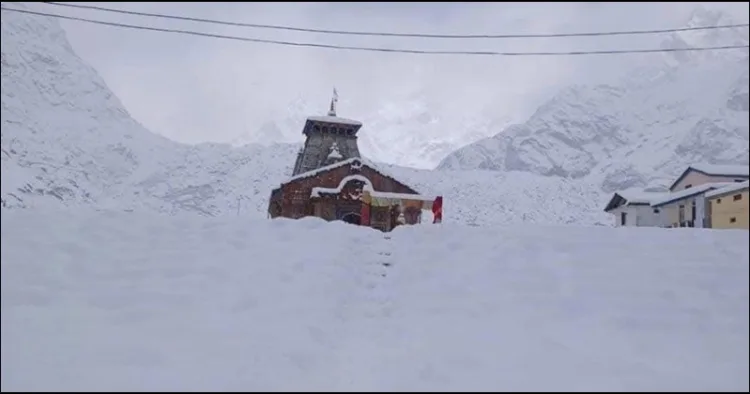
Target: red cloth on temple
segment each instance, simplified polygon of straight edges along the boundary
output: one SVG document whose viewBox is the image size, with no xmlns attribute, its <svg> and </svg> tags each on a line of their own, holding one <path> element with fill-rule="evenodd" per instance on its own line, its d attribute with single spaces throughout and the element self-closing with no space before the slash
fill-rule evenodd
<svg viewBox="0 0 750 394">
<path fill-rule="evenodd" d="M 361 205 L 360 224 L 362 225 L 369 226 L 370 224 L 370 205 L 364 202 Z"/>
<path fill-rule="evenodd" d="M 443 200 L 442 196 L 437 196 L 433 203 L 432 208 L 433 215 L 434 219 L 433 218 L 433 223 L 441 223 L 442 219 L 442 206 Z"/>
</svg>

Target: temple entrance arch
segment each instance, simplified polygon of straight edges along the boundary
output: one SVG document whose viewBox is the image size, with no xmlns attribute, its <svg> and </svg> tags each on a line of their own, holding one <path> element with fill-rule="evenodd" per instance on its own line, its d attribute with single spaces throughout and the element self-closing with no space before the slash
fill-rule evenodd
<svg viewBox="0 0 750 394">
<path fill-rule="evenodd" d="M 361 217 L 359 214 L 352 212 L 353 213 L 348 213 L 343 216 L 341 220 L 347 223 L 358 225 L 362 224 L 361 223 Z"/>
</svg>

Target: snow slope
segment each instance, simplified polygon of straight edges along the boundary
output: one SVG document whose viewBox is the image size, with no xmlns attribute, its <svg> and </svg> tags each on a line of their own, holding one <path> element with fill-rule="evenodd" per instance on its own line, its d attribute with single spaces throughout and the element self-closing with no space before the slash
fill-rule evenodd
<svg viewBox="0 0 750 394">
<path fill-rule="evenodd" d="M 170 213 L 188 212 L 206 216 L 236 215 L 265 217 L 267 200 L 271 190 L 289 176 L 298 144 L 250 145 L 239 148 L 218 144 L 182 145 L 151 133 L 131 117 L 97 73 L 74 53 L 57 22 L 49 18 L 2 12 L 2 205 L 3 209 L 88 206 L 110 209 L 143 210 Z M 458 174 L 394 169 L 395 174 L 425 190 L 446 196 L 446 220 L 476 223 L 501 223 L 525 221 L 560 223 L 574 222 L 597 223 L 607 221 L 597 207 L 598 195 L 584 192 L 583 186 L 563 180 L 549 180 L 539 176 L 505 175 L 473 171 Z M 376 129 L 366 126 L 360 133 L 367 138 L 377 138 Z M 10 7 L 23 8 L 22 3 L 13 3 Z M 293 131 L 301 134 L 302 122 Z M 563 199 L 550 199 L 549 196 L 567 196 Z"/>
<path fill-rule="evenodd" d="M 491 137 L 469 145 L 452 153 L 439 164 L 440 169 L 463 169 L 516 170 L 549 176 L 579 179 L 584 178 L 606 191 L 620 190 L 635 187 L 662 187 L 689 164 L 704 162 L 720 164 L 749 162 L 748 91 L 748 50 L 733 50 L 721 52 L 679 53 L 663 55 L 660 62 L 646 62 L 615 85 L 575 86 L 565 89 L 542 105 L 525 123 L 511 126 Z M 746 29 L 680 33 L 673 35 L 663 44 L 667 47 L 677 47 L 748 44 L 748 33 Z M 722 13 L 698 9 L 687 26 L 732 23 Z"/>
<path fill-rule="evenodd" d="M 140 213 L 80 211 L 48 213 L 20 210 L 3 212 L 1 242 L 1 390 L 244 391 L 320 390 L 485 391 L 748 391 L 748 232 L 549 226 L 515 226 L 484 229 L 453 225 L 400 228 L 387 236 L 375 230 L 315 219 L 259 221 L 231 218 L 203 218 L 192 215 L 158 216 Z"/>
<path fill-rule="evenodd" d="M 150 132 L 130 117 L 117 98 L 95 72 L 73 52 L 57 22 L 47 18 L 2 12 L 2 203 L 5 208 L 88 204 L 152 209 L 169 212 L 186 210 L 206 214 L 216 214 L 236 207 L 236 195 L 266 192 L 276 183 L 269 180 L 274 172 L 282 171 L 294 152 L 291 146 L 274 146 L 267 149 L 255 145 L 236 150 L 227 146 L 207 144 L 196 146 L 178 144 Z M 273 165 L 279 156 L 283 156 L 278 166 Z M 22 8 L 24 4 L 14 3 L 11 7 Z"/>
</svg>

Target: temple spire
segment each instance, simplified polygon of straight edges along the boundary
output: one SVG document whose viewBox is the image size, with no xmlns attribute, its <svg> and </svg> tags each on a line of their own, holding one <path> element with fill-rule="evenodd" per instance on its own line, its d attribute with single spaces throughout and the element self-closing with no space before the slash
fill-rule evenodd
<svg viewBox="0 0 750 394">
<path fill-rule="evenodd" d="M 330 107 L 328 114 L 328 116 L 337 116 L 336 113 L 336 104 L 338 100 L 338 96 L 336 88 L 334 86 L 333 91 L 333 96 L 331 100 Z"/>
</svg>

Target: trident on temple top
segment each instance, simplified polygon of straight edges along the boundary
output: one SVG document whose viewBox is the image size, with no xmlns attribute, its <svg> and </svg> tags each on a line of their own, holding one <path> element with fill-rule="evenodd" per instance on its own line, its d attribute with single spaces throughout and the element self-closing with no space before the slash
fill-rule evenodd
<svg viewBox="0 0 750 394">
<path fill-rule="evenodd" d="M 336 104 L 338 100 L 338 96 L 336 88 L 334 86 L 333 91 L 333 96 L 330 105 L 330 110 L 329 108 L 328 116 L 336 116 Z"/>
</svg>

